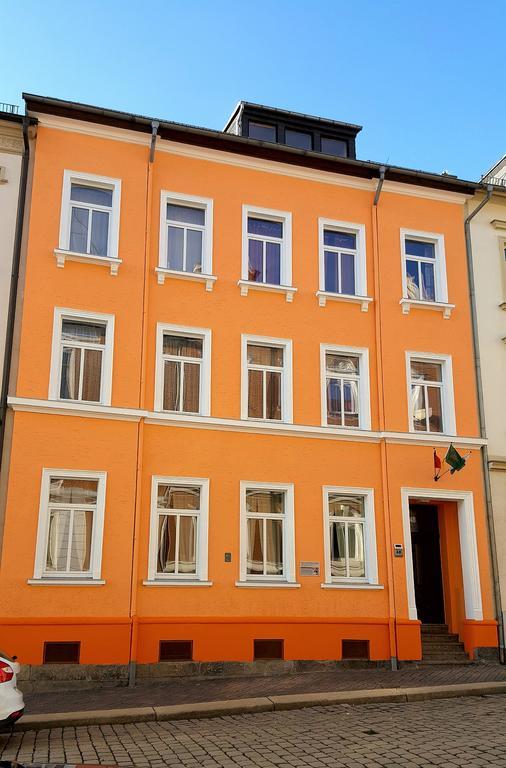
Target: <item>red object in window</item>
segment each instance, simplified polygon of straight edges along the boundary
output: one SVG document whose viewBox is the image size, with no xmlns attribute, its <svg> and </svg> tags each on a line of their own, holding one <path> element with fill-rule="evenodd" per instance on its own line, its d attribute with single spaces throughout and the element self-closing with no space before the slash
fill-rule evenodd
<svg viewBox="0 0 506 768">
<path fill-rule="evenodd" d="M 9 682 L 13 677 L 14 673 L 12 669 L 8 664 L 4 663 L 0 663 L 0 683 Z"/>
</svg>

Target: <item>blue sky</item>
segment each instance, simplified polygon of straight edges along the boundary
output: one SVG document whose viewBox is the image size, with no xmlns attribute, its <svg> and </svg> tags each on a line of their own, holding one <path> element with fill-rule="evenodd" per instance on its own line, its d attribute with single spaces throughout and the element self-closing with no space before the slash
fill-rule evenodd
<svg viewBox="0 0 506 768">
<path fill-rule="evenodd" d="M 364 125 L 357 148 L 358 157 L 439 172 L 444 170 L 475 180 L 506 153 L 506 68 L 503 38 L 506 15 L 506 1 L 438 0 L 318 0 L 122 0 L 0 0 L 2 63 L 0 69 L 0 100 L 20 104 L 22 90 L 220 129 L 238 100 L 242 99 Z"/>
</svg>

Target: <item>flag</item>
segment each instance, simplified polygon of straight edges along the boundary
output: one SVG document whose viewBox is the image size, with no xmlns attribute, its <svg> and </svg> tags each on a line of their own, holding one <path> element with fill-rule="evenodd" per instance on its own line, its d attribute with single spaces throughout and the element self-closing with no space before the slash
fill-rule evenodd
<svg viewBox="0 0 506 768">
<path fill-rule="evenodd" d="M 434 451 L 434 469 L 436 474 L 441 470 L 441 466 L 442 466 L 441 460 L 437 454 L 435 448 Z"/>
<path fill-rule="evenodd" d="M 458 452 L 454 447 L 453 444 L 450 444 L 444 460 L 451 467 L 450 474 L 453 474 L 457 471 L 459 471 L 465 466 L 466 462 L 465 460 Z"/>
</svg>

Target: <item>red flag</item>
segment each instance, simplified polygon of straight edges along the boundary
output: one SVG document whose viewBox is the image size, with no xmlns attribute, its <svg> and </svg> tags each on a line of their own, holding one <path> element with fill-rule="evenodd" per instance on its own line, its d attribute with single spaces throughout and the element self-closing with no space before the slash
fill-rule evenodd
<svg viewBox="0 0 506 768">
<path fill-rule="evenodd" d="M 434 449 L 433 458 L 434 456 L 434 466 L 435 478 L 433 479 L 438 479 L 442 464 L 440 459 L 436 452 L 436 449 Z"/>
</svg>

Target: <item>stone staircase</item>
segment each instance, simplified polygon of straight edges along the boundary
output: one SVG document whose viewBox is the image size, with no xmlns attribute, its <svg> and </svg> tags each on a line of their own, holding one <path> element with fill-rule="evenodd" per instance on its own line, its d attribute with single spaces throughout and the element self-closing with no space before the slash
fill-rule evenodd
<svg viewBox="0 0 506 768">
<path fill-rule="evenodd" d="M 422 646 L 422 662 L 426 663 L 441 664 L 461 664 L 472 663 L 464 649 L 463 643 L 459 641 L 458 635 L 449 633 L 447 624 L 422 624 L 421 630 Z"/>
</svg>

